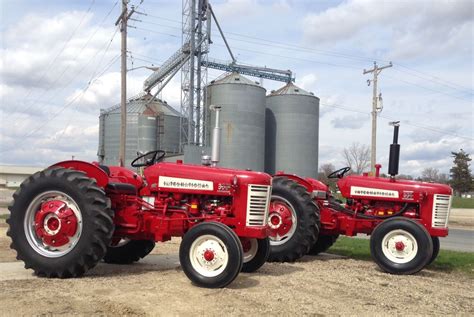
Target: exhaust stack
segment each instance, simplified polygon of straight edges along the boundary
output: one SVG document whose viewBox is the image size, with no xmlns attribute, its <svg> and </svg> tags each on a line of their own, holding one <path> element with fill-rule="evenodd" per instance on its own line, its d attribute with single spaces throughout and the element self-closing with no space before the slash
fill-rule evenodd
<svg viewBox="0 0 474 317">
<path fill-rule="evenodd" d="M 390 122 L 390 125 L 394 126 L 393 142 L 390 146 L 389 164 L 388 169 L 388 173 L 393 180 L 395 177 L 398 173 L 399 168 L 400 146 L 398 143 L 398 137 L 399 131 L 400 121 L 396 121 L 394 122 Z"/>
<path fill-rule="evenodd" d="M 220 151 L 221 133 L 221 129 L 219 125 L 220 121 L 220 116 L 221 106 L 211 105 L 210 104 L 210 109 L 211 111 L 215 111 L 216 116 L 215 117 L 215 125 L 212 132 L 212 141 L 211 160 L 211 164 L 213 167 L 217 166 L 217 165 L 220 160 Z"/>
</svg>

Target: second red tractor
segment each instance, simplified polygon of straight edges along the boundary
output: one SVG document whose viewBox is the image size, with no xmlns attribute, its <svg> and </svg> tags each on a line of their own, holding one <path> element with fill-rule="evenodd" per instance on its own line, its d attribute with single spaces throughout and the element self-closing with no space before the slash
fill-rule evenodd
<svg viewBox="0 0 474 317">
<path fill-rule="evenodd" d="M 280 262 L 293 261 L 308 253 L 314 255 L 328 250 L 340 235 L 353 236 L 360 234 L 370 234 L 370 250 L 373 259 L 384 271 L 395 274 L 410 274 L 418 272 L 437 258 L 440 246 L 439 237 L 448 236 L 448 219 L 451 205 L 452 189 L 447 185 L 397 179 L 399 150 L 398 137 L 398 125 L 395 125 L 394 142 L 391 146 L 388 178 L 379 176 L 380 165 L 376 166 L 375 176 L 361 175 L 344 176 L 351 168 L 345 167 L 330 174 L 328 178 L 338 178 L 337 185 L 346 203 L 338 202 L 329 187 L 316 179 L 300 177 L 296 175 L 277 173 L 273 181 L 273 190 L 268 223 L 272 230 L 270 260 Z"/>
</svg>

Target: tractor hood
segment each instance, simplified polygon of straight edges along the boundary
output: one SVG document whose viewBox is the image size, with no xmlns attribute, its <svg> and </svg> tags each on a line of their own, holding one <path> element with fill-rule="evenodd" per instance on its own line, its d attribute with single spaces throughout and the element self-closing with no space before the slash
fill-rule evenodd
<svg viewBox="0 0 474 317">
<path fill-rule="evenodd" d="M 340 179 L 337 184 L 341 192 L 344 197 L 362 198 L 373 199 L 373 198 L 391 200 L 396 200 L 417 201 L 425 196 L 437 194 L 446 195 L 452 195 L 452 190 L 450 186 L 442 184 L 422 182 L 406 180 L 392 180 L 388 178 L 364 176 L 353 176 L 351 175 Z"/>
<path fill-rule="evenodd" d="M 216 167 L 211 167 L 196 165 L 177 163 L 170 163 L 164 162 L 145 168 L 144 175 L 151 189 L 154 190 L 179 192 L 208 193 L 209 195 L 222 194 L 228 194 L 231 190 L 231 188 L 250 184 L 270 186 L 272 179 L 270 175 L 260 172 L 246 171 Z"/>
</svg>

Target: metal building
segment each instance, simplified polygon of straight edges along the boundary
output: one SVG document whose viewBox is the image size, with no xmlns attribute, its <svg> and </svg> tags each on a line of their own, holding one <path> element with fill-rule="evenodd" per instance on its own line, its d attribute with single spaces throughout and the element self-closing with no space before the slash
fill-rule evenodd
<svg viewBox="0 0 474 317">
<path fill-rule="evenodd" d="M 137 157 L 137 151 L 144 152 L 158 149 L 166 151 L 170 155 L 179 153 L 180 137 L 180 114 L 167 103 L 157 99 L 146 106 L 151 97 L 150 95 L 144 95 L 128 101 L 127 106 L 126 153 L 125 166 L 130 167 L 131 161 Z M 99 143 L 98 156 L 100 164 L 109 165 L 117 165 L 119 161 L 120 131 L 121 120 L 120 115 L 120 105 L 105 109 L 101 109 L 99 120 Z"/>
<path fill-rule="evenodd" d="M 317 177 L 318 171 L 319 112 L 319 99 L 312 93 L 306 91 L 296 86 L 292 82 L 271 93 L 266 99 L 266 131 L 265 172 L 272 174 L 280 170 L 288 173 L 292 173 L 306 177 Z"/>
<path fill-rule="evenodd" d="M 266 90 L 258 84 L 243 76 L 237 73 L 231 73 L 220 79 L 213 81 L 207 86 L 206 97 L 206 101 L 207 109 L 211 105 L 217 105 L 222 107 L 220 116 L 222 129 L 220 159 L 219 166 L 242 169 L 249 169 L 257 171 L 264 171 L 265 133 L 265 100 Z M 207 120 L 207 135 L 214 124 L 214 112 L 210 112 L 210 119 Z"/>
</svg>

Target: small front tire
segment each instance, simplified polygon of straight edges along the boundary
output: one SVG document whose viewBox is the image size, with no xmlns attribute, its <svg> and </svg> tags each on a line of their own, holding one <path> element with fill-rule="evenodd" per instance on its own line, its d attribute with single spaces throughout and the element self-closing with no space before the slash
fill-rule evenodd
<svg viewBox="0 0 474 317">
<path fill-rule="evenodd" d="M 430 259 L 426 265 L 429 265 L 434 262 L 438 255 L 439 255 L 440 247 L 440 242 L 439 237 L 434 236 L 430 237 L 432 238 L 433 247 L 433 251 L 432 255 Z"/>
<path fill-rule="evenodd" d="M 401 274 L 405 275 L 417 273 L 424 268 L 432 256 L 433 252 L 433 245 L 431 237 L 425 228 L 414 220 L 399 217 L 386 220 L 378 225 L 373 232 L 370 239 L 370 246 L 372 258 L 379 266 L 383 270 L 392 274 Z"/>
<path fill-rule="evenodd" d="M 242 269 L 243 261 L 243 250 L 239 239 L 235 233 L 228 227 L 222 223 L 212 222 L 205 222 L 192 227 L 184 236 L 181 243 L 179 252 L 180 262 L 184 272 L 189 279 L 197 286 L 208 288 L 221 288 L 226 286 L 234 280 Z"/>
<path fill-rule="evenodd" d="M 242 272 L 250 273 L 254 272 L 264 265 L 268 259 L 270 252 L 270 243 L 268 238 L 262 239 L 254 239 L 244 238 L 241 239 L 243 247 L 243 263 Z"/>
</svg>

